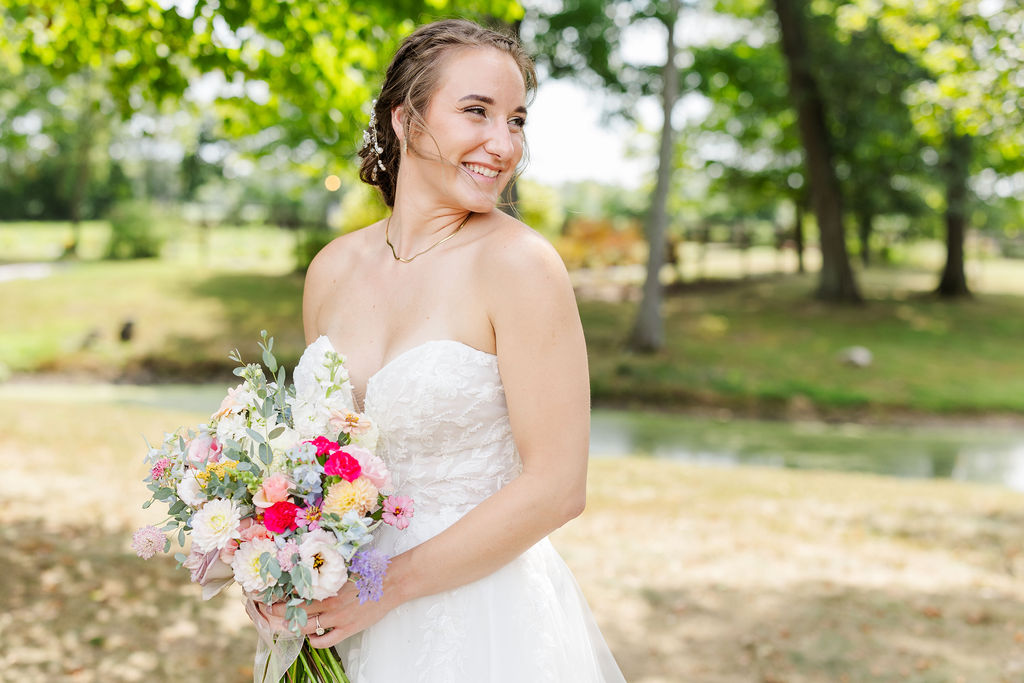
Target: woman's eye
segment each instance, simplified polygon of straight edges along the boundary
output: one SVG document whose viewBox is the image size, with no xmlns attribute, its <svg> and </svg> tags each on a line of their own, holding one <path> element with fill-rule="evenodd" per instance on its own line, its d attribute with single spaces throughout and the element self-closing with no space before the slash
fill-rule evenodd
<svg viewBox="0 0 1024 683">
<path fill-rule="evenodd" d="M 526 122 L 525 118 L 521 117 L 514 117 L 509 120 L 509 124 L 516 128 L 520 129 L 524 127 Z"/>
<path fill-rule="evenodd" d="M 467 107 L 464 111 L 468 113 L 472 113 L 481 116 L 485 116 L 486 113 L 483 107 Z"/>
</svg>

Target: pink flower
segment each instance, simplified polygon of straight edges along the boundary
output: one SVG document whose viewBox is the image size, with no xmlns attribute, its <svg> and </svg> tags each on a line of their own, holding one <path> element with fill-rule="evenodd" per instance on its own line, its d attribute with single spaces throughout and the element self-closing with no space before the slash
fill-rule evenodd
<svg viewBox="0 0 1024 683">
<path fill-rule="evenodd" d="M 235 387 L 229 389 L 218 410 L 211 419 L 218 420 L 233 412 L 238 412 L 246 406 L 246 402 L 249 397 L 243 382 Z"/>
<path fill-rule="evenodd" d="M 235 552 L 237 551 L 240 545 L 240 539 L 230 539 L 227 543 L 219 552 L 219 559 L 224 563 L 229 565 L 232 563 Z"/>
<path fill-rule="evenodd" d="M 312 440 L 307 441 L 304 443 L 309 443 L 315 446 L 317 450 L 317 456 L 319 457 L 330 454 L 339 450 L 340 446 L 335 442 L 330 440 L 323 436 L 319 436 Z"/>
<path fill-rule="evenodd" d="M 298 527 L 306 528 L 310 531 L 318 529 L 322 513 L 321 510 L 322 499 L 318 499 L 316 503 L 305 508 L 300 508 L 296 515 L 296 523 Z"/>
<path fill-rule="evenodd" d="M 295 504 L 283 501 L 275 503 L 264 512 L 264 524 L 267 530 L 276 534 L 282 534 L 289 530 L 295 530 L 297 527 L 295 518 L 299 508 Z"/>
<path fill-rule="evenodd" d="M 414 510 L 413 501 L 410 497 L 402 496 L 389 496 L 383 503 L 384 511 L 382 515 L 382 521 L 399 529 L 403 530 L 408 527 L 409 521 L 413 516 Z"/>
<path fill-rule="evenodd" d="M 199 466 L 204 465 L 208 462 L 214 463 L 218 462 L 221 448 L 212 435 L 203 433 L 197 436 L 190 441 L 188 445 L 187 456 L 189 461 Z"/>
<path fill-rule="evenodd" d="M 324 470 L 327 475 L 339 476 L 347 481 L 352 482 L 360 476 L 361 472 L 361 467 L 359 461 L 347 452 L 340 450 L 331 454 L 324 465 Z"/>
<path fill-rule="evenodd" d="M 350 446 L 345 448 L 359 462 L 361 469 L 361 475 L 367 477 L 374 486 L 380 490 L 387 492 L 392 486 L 390 473 L 387 468 L 382 459 L 377 456 L 368 450 L 357 446 Z"/>
<path fill-rule="evenodd" d="M 190 570 L 192 581 L 201 585 L 214 581 L 221 580 L 232 576 L 231 568 L 221 559 L 221 551 L 214 549 L 206 554 L 194 546 L 192 551 L 183 564 L 184 567 Z"/>
<path fill-rule="evenodd" d="M 159 529 L 152 525 L 148 525 L 137 530 L 133 533 L 132 546 L 138 556 L 144 559 L 149 559 L 158 552 L 163 552 L 166 544 L 166 537 Z"/>
<path fill-rule="evenodd" d="M 272 537 L 266 526 L 257 522 L 252 518 L 245 518 L 240 524 L 240 539 L 243 541 L 250 541 L 262 538 L 270 540 Z"/>
<path fill-rule="evenodd" d="M 279 502 L 286 501 L 288 497 L 288 491 L 294 484 L 287 476 L 281 473 L 276 473 L 263 480 L 260 490 L 253 496 L 253 504 L 258 507 L 263 508 L 268 508 Z"/>
<path fill-rule="evenodd" d="M 367 417 L 347 411 L 331 410 L 329 421 L 329 428 L 351 435 L 359 435 L 365 433 L 371 429 L 372 425 L 371 421 Z"/>
<path fill-rule="evenodd" d="M 290 571 L 295 565 L 294 559 L 299 553 L 299 545 L 293 540 L 289 540 L 277 551 L 277 559 L 282 571 Z"/>
<path fill-rule="evenodd" d="M 171 461 L 165 457 L 159 459 L 153 466 L 150 473 L 153 480 L 158 480 L 162 478 L 167 470 L 171 465 Z"/>
</svg>

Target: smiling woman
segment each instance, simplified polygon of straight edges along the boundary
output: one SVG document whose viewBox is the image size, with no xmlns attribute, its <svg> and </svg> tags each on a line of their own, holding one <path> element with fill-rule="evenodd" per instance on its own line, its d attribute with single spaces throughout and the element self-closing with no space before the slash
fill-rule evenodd
<svg viewBox="0 0 1024 683">
<path fill-rule="evenodd" d="M 523 157 L 527 100 L 534 87 L 534 66 L 514 39 L 465 21 L 444 21 L 419 28 L 402 44 L 389 68 L 365 138 L 361 178 L 379 188 L 392 213 L 384 220 L 336 239 L 319 253 L 308 269 L 302 305 L 308 353 L 343 352 L 354 401 L 380 430 L 377 450 L 393 475 L 397 494 L 413 499 L 415 512 L 402 534 L 375 533 L 375 548 L 391 557 L 380 602 L 360 603 L 354 586 L 346 583 L 337 595 L 307 606 L 309 643 L 320 648 L 335 646 L 353 683 L 374 683 L 385 680 L 616 683 L 624 680 L 572 576 L 546 536 L 582 511 L 585 499 L 589 432 L 589 392 L 586 347 L 571 284 L 560 258 L 545 238 L 495 207 Z M 279 627 L 284 605 L 260 606 L 257 616 Z"/>
</svg>

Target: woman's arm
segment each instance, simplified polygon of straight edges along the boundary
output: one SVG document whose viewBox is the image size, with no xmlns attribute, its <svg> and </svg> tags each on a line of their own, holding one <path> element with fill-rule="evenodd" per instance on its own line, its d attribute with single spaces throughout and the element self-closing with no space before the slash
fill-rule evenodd
<svg viewBox="0 0 1024 683">
<path fill-rule="evenodd" d="M 505 391 L 514 439 L 523 463 L 521 475 L 477 506 L 444 532 L 393 559 L 386 576 L 382 601 L 358 604 L 355 587 L 348 583 L 337 596 L 309 606 L 310 624 L 305 631 L 312 633 L 316 614 L 329 633 L 309 639 L 315 647 L 328 647 L 371 625 L 400 603 L 455 588 L 495 572 L 584 509 L 589 430 L 589 384 L 585 343 L 575 299 L 564 265 L 550 244 L 531 231 L 516 230 L 490 249 L 487 264 L 481 264 L 481 280 L 495 334 L 499 368 Z M 274 611 L 283 617 L 283 606 L 275 606 Z"/>
</svg>

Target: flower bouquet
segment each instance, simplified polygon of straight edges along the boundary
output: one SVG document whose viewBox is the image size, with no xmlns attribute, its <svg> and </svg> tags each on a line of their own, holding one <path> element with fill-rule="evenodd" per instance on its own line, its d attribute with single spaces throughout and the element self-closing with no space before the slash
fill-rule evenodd
<svg viewBox="0 0 1024 683">
<path fill-rule="evenodd" d="M 243 380 L 224 399 L 207 424 L 167 434 L 159 447 L 150 447 L 146 459 L 151 471 L 145 481 L 153 496 L 142 507 L 157 501 L 168 504 L 168 518 L 162 527 L 146 526 L 134 533 L 133 547 L 143 559 L 170 550 L 175 531 L 179 546 L 191 540 L 190 553 L 174 555 L 209 599 L 234 581 L 263 603 L 285 602 L 289 633 L 261 633 L 253 679 L 257 681 L 348 681 L 333 649 L 314 649 L 300 632 L 308 620 L 303 605 L 335 595 L 347 580 L 356 583 L 360 601 L 380 599 L 388 558 L 367 546 L 381 522 L 405 529 L 414 510 L 410 499 L 394 495 L 389 471 L 375 452 L 377 429 L 364 415 L 355 412 L 343 356 L 331 351 L 303 358 L 296 369 L 294 385 L 286 385 L 286 372 L 273 355 L 273 339 L 261 333 L 262 364 L 244 364 L 236 350 L 230 357 L 241 365 L 233 372 Z"/>
</svg>

